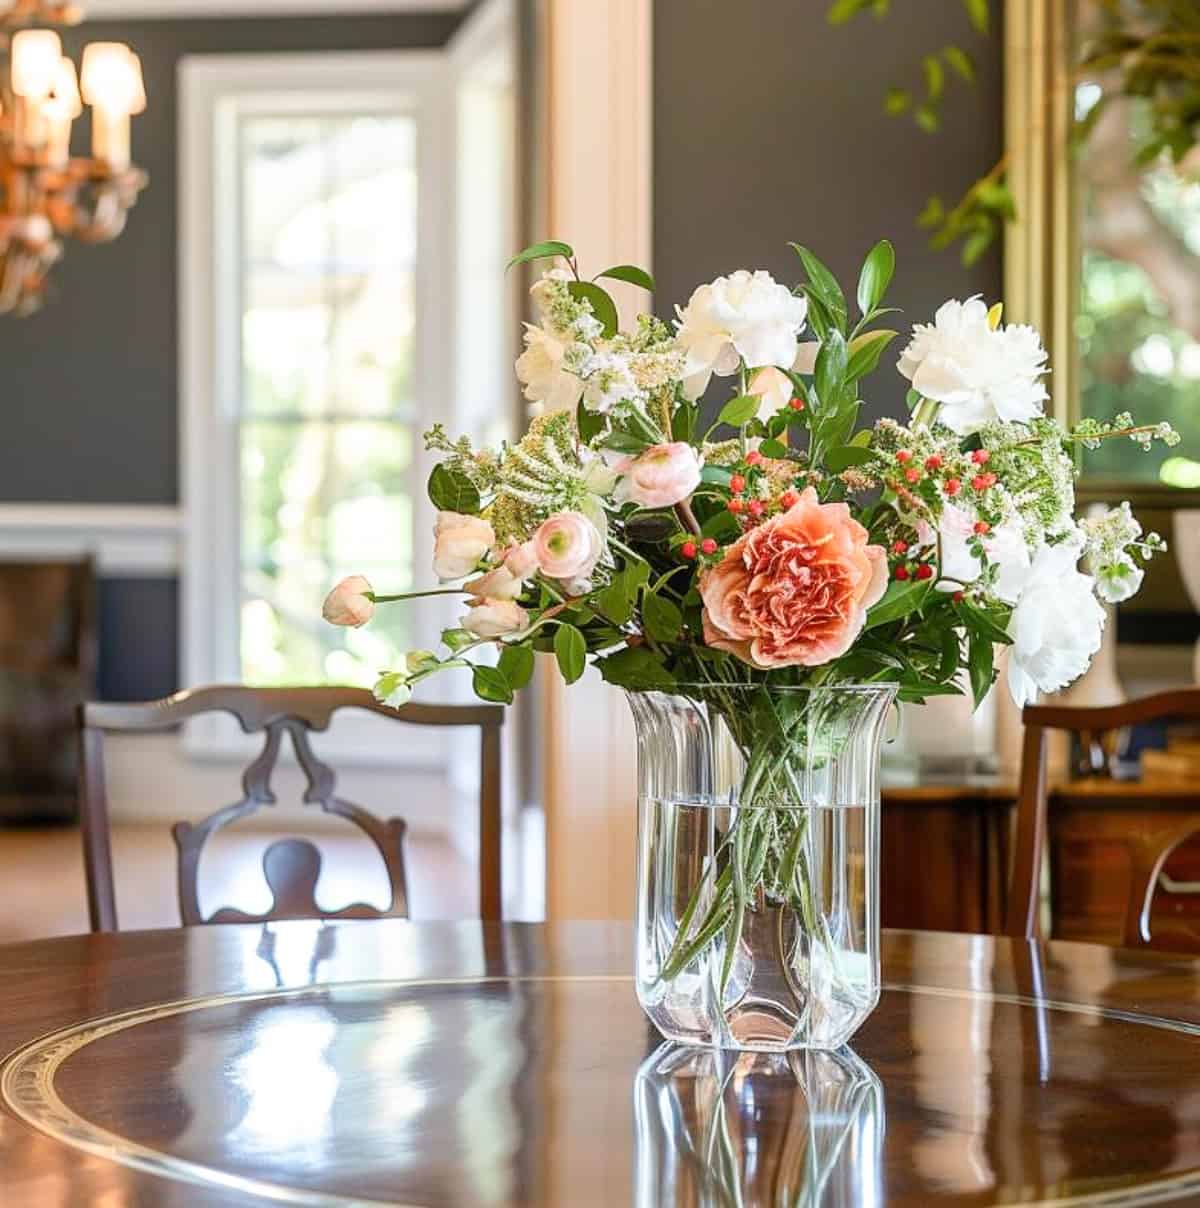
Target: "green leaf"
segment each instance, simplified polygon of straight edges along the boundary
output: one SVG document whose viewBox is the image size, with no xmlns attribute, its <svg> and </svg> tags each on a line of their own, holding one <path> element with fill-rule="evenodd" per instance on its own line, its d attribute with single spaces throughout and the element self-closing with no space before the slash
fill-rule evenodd
<svg viewBox="0 0 1200 1208">
<path fill-rule="evenodd" d="M 957 45 L 948 45 L 943 50 L 943 56 L 952 70 L 968 83 L 973 84 L 976 78 L 976 70 L 974 61 L 970 54 Z"/>
<path fill-rule="evenodd" d="M 473 688 L 477 696 L 482 700 L 494 703 L 511 704 L 513 700 L 513 691 L 503 673 L 496 668 L 477 664 L 473 669 Z"/>
<path fill-rule="evenodd" d="M 625 580 L 619 573 L 598 595 L 596 602 L 604 616 L 618 626 L 625 625 L 631 618 L 633 610 L 633 602 L 626 589 Z"/>
<path fill-rule="evenodd" d="M 566 683 L 571 684 L 575 682 L 582 676 L 586 663 L 586 641 L 580 630 L 566 623 L 558 625 L 554 640 L 554 650 L 560 671 Z"/>
<path fill-rule="evenodd" d="M 427 489 L 430 500 L 439 511 L 447 511 L 476 516 L 480 510 L 481 502 L 478 489 L 465 474 L 452 470 L 444 464 L 435 465 L 429 477 Z"/>
<path fill-rule="evenodd" d="M 937 672 L 938 680 L 947 681 L 954 676 L 958 669 L 961 652 L 960 636 L 956 628 L 948 627 L 941 634 L 942 652 Z"/>
<path fill-rule="evenodd" d="M 573 258 L 574 254 L 573 248 L 564 242 L 551 240 L 538 243 L 529 246 L 512 258 L 508 263 L 506 270 L 514 267 L 520 264 L 539 259 L 555 257 Z"/>
<path fill-rule="evenodd" d="M 835 0 L 827 14 L 828 23 L 835 26 L 844 24 L 872 4 L 872 0 Z"/>
<path fill-rule="evenodd" d="M 725 404 L 718 416 L 718 422 L 734 427 L 740 427 L 756 416 L 763 400 L 757 395 L 742 395 L 734 398 Z"/>
<path fill-rule="evenodd" d="M 760 444 L 759 451 L 765 457 L 778 460 L 786 459 L 789 451 L 787 446 L 777 439 L 771 438 L 765 440 Z"/>
<path fill-rule="evenodd" d="M 451 628 L 442 631 L 441 640 L 452 652 L 456 652 L 464 647 L 473 643 L 478 640 L 475 635 L 462 628 Z"/>
<path fill-rule="evenodd" d="M 986 229 L 975 231 L 964 243 L 961 257 L 964 267 L 972 267 L 984 254 L 995 240 L 995 231 L 994 226 L 990 226 Z"/>
<path fill-rule="evenodd" d="M 609 268 L 598 274 L 597 278 L 608 278 L 632 284 L 651 292 L 656 289 L 654 277 L 645 270 L 633 265 L 618 265 Z"/>
<path fill-rule="evenodd" d="M 959 614 L 968 628 L 974 633 L 987 637 L 992 643 L 1011 644 L 1012 640 L 1005 625 L 986 611 L 964 601 L 957 606 Z"/>
<path fill-rule="evenodd" d="M 912 94 L 907 90 L 892 86 L 886 93 L 884 103 L 884 112 L 890 116 L 897 116 L 907 111 L 912 106 Z"/>
<path fill-rule="evenodd" d="M 728 467 L 712 465 L 705 465 L 701 472 L 701 482 L 723 486 L 728 486 L 733 472 Z"/>
<path fill-rule="evenodd" d="M 853 445 L 845 445 L 840 447 L 831 449 L 825 456 L 824 461 L 825 466 L 830 472 L 838 473 L 853 466 L 863 465 L 875 460 L 875 455 L 868 449 Z"/>
<path fill-rule="evenodd" d="M 939 226 L 945 218 L 945 204 L 939 196 L 931 196 L 917 219 L 917 226 L 927 229 Z"/>
<path fill-rule="evenodd" d="M 671 601 L 658 594 L 648 593 L 643 596 L 642 605 L 642 616 L 647 635 L 655 641 L 666 642 L 674 641 L 679 635 L 682 624 L 682 615 L 678 607 Z"/>
<path fill-rule="evenodd" d="M 604 338 L 609 338 L 615 334 L 618 326 L 618 315 L 615 303 L 609 294 L 601 287 L 591 282 L 573 281 L 568 284 L 568 290 L 572 297 L 589 302 L 594 317 L 602 324 Z"/>
<path fill-rule="evenodd" d="M 848 317 L 848 310 L 844 296 L 836 279 L 830 271 L 811 251 L 799 244 L 790 244 L 800 257 L 809 279 L 809 286 L 817 295 L 830 314 L 836 326 L 845 334 Z"/>
<path fill-rule="evenodd" d="M 581 443 L 588 446 L 602 431 L 606 422 L 605 416 L 597 412 L 590 411 L 581 400 L 576 409 L 576 425 Z"/>
<path fill-rule="evenodd" d="M 814 382 L 822 407 L 836 406 L 845 379 L 848 362 L 847 344 L 839 331 L 832 331 L 818 352 L 814 373 Z"/>
<path fill-rule="evenodd" d="M 533 650 L 528 646 L 521 644 L 504 646 L 498 661 L 498 669 L 514 692 L 526 686 L 533 675 L 535 662 Z"/>
<path fill-rule="evenodd" d="M 865 316 L 875 310 L 881 302 L 892 279 L 895 268 L 895 253 L 892 244 L 885 239 L 876 244 L 868 254 L 861 269 L 857 290 L 857 300 L 860 312 Z"/>
<path fill-rule="evenodd" d="M 644 646 L 626 648 L 599 660 L 596 664 L 605 682 L 634 691 L 671 690 L 675 685 L 675 680 L 652 651 Z"/>
<path fill-rule="evenodd" d="M 919 128 L 928 133 L 936 133 L 940 127 L 940 117 L 936 109 L 928 104 L 921 104 L 914 112 L 914 119 Z"/>
<path fill-rule="evenodd" d="M 981 703 L 991 687 L 994 679 L 993 644 L 989 639 L 973 634 L 970 640 L 968 660 L 968 667 L 972 691 L 976 708 Z"/>
<path fill-rule="evenodd" d="M 897 336 L 897 332 L 890 330 L 880 329 L 859 335 L 849 345 L 849 356 L 846 375 L 849 380 L 856 380 L 874 371 L 884 351 Z"/>
<path fill-rule="evenodd" d="M 969 19 L 976 30 L 982 34 L 987 34 L 990 26 L 990 13 L 988 0 L 963 0 Z"/>
<path fill-rule="evenodd" d="M 883 597 L 868 613 L 865 629 L 870 629 L 902 619 L 921 607 L 929 593 L 932 581 L 910 581 L 905 582 L 895 581 L 890 583 Z"/>
<path fill-rule="evenodd" d="M 648 447 L 648 442 L 645 438 L 620 429 L 612 429 L 600 442 L 601 446 L 618 452 L 639 453 Z"/>
</svg>

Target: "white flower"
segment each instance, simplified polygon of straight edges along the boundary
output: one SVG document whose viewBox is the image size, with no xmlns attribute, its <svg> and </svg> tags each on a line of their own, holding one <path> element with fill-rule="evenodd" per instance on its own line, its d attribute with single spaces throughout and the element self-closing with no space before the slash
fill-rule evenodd
<svg viewBox="0 0 1200 1208">
<path fill-rule="evenodd" d="M 433 569 L 440 581 L 446 582 L 461 578 L 473 572 L 482 557 L 495 543 L 495 534 L 490 524 L 479 517 L 444 511 L 439 513 L 434 529 L 435 541 Z"/>
<path fill-rule="evenodd" d="M 633 374 L 629 356 L 602 349 L 587 361 L 583 397 L 585 406 L 592 411 L 604 414 L 621 402 L 641 399 L 643 394 Z"/>
<path fill-rule="evenodd" d="M 1129 599 L 1139 591 L 1145 575 L 1144 569 L 1140 567 L 1126 554 L 1122 554 L 1116 560 L 1096 567 L 1096 590 L 1098 595 L 1110 604 L 1119 604 Z"/>
<path fill-rule="evenodd" d="M 1034 556 L 1019 595 L 1010 624 L 1011 646 L 1008 676 L 1011 695 L 1019 708 L 1035 700 L 1037 692 L 1055 692 L 1067 686 L 1085 672 L 1100 645 L 1106 613 L 1095 597 L 1093 580 L 1076 569 L 1083 547 L 1079 539 L 1052 546 L 1043 545 Z"/>
<path fill-rule="evenodd" d="M 934 325 L 920 324 L 914 328 L 913 338 L 900 357 L 898 369 L 920 395 L 942 404 L 937 420 L 960 436 L 972 434 L 991 421 L 1026 422 L 1040 415 L 1048 393 L 1040 378 L 1046 371 L 1047 354 L 1035 329 L 1027 326 L 990 327 L 987 306 L 977 297 L 966 302 L 948 301 L 936 312 Z"/>
<path fill-rule="evenodd" d="M 553 410 L 573 409 L 584 391 L 584 383 L 565 366 L 570 346 L 547 328 L 527 325 L 524 337 L 525 350 L 516 361 L 515 369 L 518 378 L 524 387 L 524 396 L 530 403 L 543 404 Z"/>
<path fill-rule="evenodd" d="M 462 627 L 477 637 L 486 638 L 499 637 L 525 629 L 529 622 L 528 613 L 512 600 L 496 599 L 483 599 L 474 605 L 462 618 Z"/>
<path fill-rule="evenodd" d="M 794 394 L 793 382 L 786 373 L 770 365 L 759 370 L 754 374 L 747 393 L 759 396 L 761 400 L 757 417 L 764 422 L 786 408 Z"/>
<path fill-rule="evenodd" d="M 996 567 L 995 577 L 990 590 L 991 594 L 1008 603 L 1014 603 L 1027 575 L 1031 562 L 1029 550 L 1018 517 L 1010 517 L 981 537 L 977 537 L 974 531 L 976 518 L 970 511 L 952 504 L 945 504 L 938 526 L 941 553 L 940 574 L 945 583 L 939 583 L 940 589 L 952 591 L 976 582 L 983 572 L 983 565 L 970 548 L 972 540 L 979 540 L 989 564 Z M 933 534 L 922 532 L 926 545 Z"/>
<path fill-rule="evenodd" d="M 684 369 L 684 389 L 689 398 L 698 398 L 707 387 L 712 374 L 727 376 L 737 372 L 742 362 L 749 368 L 772 366 L 790 369 L 797 355 L 797 338 L 807 316 L 807 299 L 794 295 L 783 285 L 776 283 L 768 272 L 740 270 L 727 277 L 723 276 L 694 290 L 686 308 L 678 310 L 677 341 L 686 354 Z"/>
</svg>

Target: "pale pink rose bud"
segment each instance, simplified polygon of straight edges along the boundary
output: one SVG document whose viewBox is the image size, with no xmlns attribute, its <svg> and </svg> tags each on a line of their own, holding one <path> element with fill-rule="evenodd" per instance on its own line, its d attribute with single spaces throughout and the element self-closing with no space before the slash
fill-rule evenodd
<svg viewBox="0 0 1200 1208">
<path fill-rule="evenodd" d="M 538 564 L 543 574 L 551 578 L 568 580 L 588 576 L 596 564 L 602 551 L 602 538 L 596 526 L 580 512 L 561 512 L 550 516 L 537 530 L 533 539 Z"/>
<path fill-rule="evenodd" d="M 504 564 L 512 575 L 521 580 L 526 580 L 532 577 L 539 569 L 535 543 L 531 540 L 512 547 L 506 551 L 503 557 Z"/>
<path fill-rule="evenodd" d="M 529 622 L 528 613 L 512 600 L 500 599 L 481 599 L 462 617 L 462 627 L 479 638 L 499 637 L 525 629 Z"/>
<path fill-rule="evenodd" d="M 759 396 L 761 400 L 757 417 L 764 422 L 787 407 L 795 392 L 793 383 L 786 373 L 775 367 L 766 367 L 757 371 L 753 376 L 748 390 L 749 394 Z"/>
<path fill-rule="evenodd" d="M 511 572 L 506 563 L 501 563 L 485 574 L 464 584 L 464 590 L 474 599 L 494 599 L 515 600 L 523 590 L 523 581 Z"/>
<path fill-rule="evenodd" d="M 440 512 L 434 529 L 435 541 L 433 568 L 440 581 L 445 582 L 462 578 L 472 573 L 483 556 L 495 543 L 495 535 L 491 525 L 480 517 L 464 515 L 452 512 Z"/>
<path fill-rule="evenodd" d="M 369 581 L 361 575 L 354 575 L 345 578 L 336 585 L 325 599 L 322 612 L 325 620 L 333 625 L 349 627 L 359 627 L 370 621 L 374 614 L 375 605 L 369 594 L 373 590 Z"/>
<path fill-rule="evenodd" d="M 644 507 L 668 507 L 685 500 L 701 482 L 701 461 L 695 449 L 686 442 L 674 442 L 651 447 L 621 467 L 623 476 L 617 486 L 616 495 L 618 502 L 632 501 Z"/>
</svg>

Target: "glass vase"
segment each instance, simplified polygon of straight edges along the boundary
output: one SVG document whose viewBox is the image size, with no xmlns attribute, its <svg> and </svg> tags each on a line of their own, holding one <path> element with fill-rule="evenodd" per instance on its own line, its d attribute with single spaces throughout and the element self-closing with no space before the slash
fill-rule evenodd
<svg viewBox="0 0 1200 1208">
<path fill-rule="evenodd" d="M 886 719 L 896 689 L 891 685 L 794 688 L 710 683 L 683 688 L 679 694 L 629 693 L 638 745 L 639 811 L 636 982 L 640 1005 L 663 1036 L 677 1043 L 766 1052 L 838 1048 L 849 1039 L 876 1006 L 879 995 L 879 755 Z"/>
</svg>

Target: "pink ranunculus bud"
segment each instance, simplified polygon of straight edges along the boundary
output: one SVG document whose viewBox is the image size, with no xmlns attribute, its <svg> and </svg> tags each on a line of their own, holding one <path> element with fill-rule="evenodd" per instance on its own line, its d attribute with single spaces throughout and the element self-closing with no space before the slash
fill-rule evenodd
<svg viewBox="0 0 1200 1208">
<path fill-rule="evenodd" d="M 434 572 L 442 583 L 465 577 L 473 572 L 483 556 L 495 543 L 495 535 L 491 525 L 480 517 L 444 511 L 439 513 L 435 527 Z"/>
<path fill-rule="evenodd" d="M 512 573 L 505 562 L 501 562 L 480 577 L 470 580 L 464 584 L 464 589 L 473 600 L 497 599 L 514 600 L 520 596 L 524 586 L 523 580 Z"/>
<path fill-rule="evenodd" d="M 670 507 L 684 500 L 699 486 L 701 479 L 701 461 L 697 452 L 690 444 L 681 441 L 653 446 L 619 467 L 623 475 L 617 486 L 616 495 L 618 502 L 632 501 L 644 507 Z"/>
<path fill-rule="evenodd" d="M 532 577 L 539 569 L 535 543 L 531 540 L 511 547 L 504 553 L 503 560 L 504 564 L 512 575 L 521 580 L 526 580 Z"/>
<path fill-rule="evenodd" d="M 560 580 L 570 580 L 588 576 L 597 564 L 603 549 L 603 542 L 597 527 L 583 513 L 571 511 L 556 513 L 543 522 L 534 535 L 533 540 L 538 566 L 547 577 Z"/>
<path fill-rule="evenodd" d="M 359 627 L 371 620 L 375 610 L 375 605 L 369 594 L 373 590 L 369 581 L 361 575 L 355 575 L 344 578 L 336 585 L 325 599 L 322 612 L 325 621 L 338 626 Z"/>
<path fill-rule="evenodd" d="M 887 587 L 887 556 L 882 547 L 869 544 L 867 530 L 853 518 L 846 503 L 821 504 L 810 486 L 792 508 L 750 531 L 727 549 L 722 561 L 701 576 L 700 591 L 704 603 L 703 622 L 705 643 L 729 651 L 755 667 L 820 666 L 846 653 L 863 629 L 868 609 L 880 599 Z"/>
<path fill-rule="evenodd" d="M 512 600 L 487 598 L 477 601 L 462 618 L 462 627 L 477 637 L 484 638 L 500 637 L 523 630 L 529 625 L 528 613 Z"/>
</svg>

